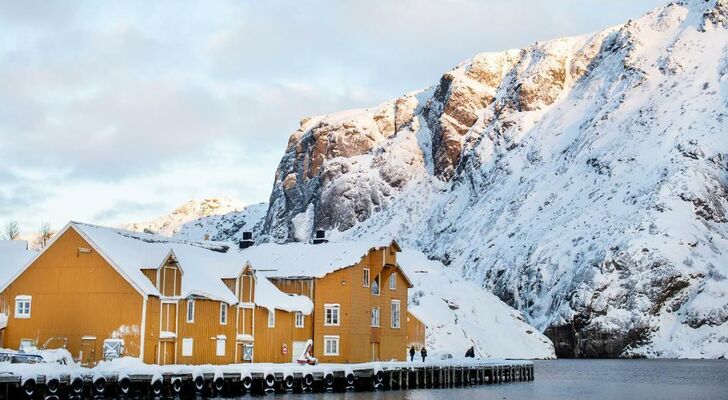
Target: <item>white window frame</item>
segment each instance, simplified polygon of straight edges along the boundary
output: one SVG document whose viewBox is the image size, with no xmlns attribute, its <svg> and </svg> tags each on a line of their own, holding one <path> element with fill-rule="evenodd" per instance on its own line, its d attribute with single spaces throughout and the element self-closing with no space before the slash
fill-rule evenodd
<svg viewBox="0 0 728 400">
<path fill-rule="evenodd" d="M 370 287 L 370 281 L 371 283 L 370 276 L 370 269 L 368 268 L 363 268 L 363 287 Z"/>
<path fill-rule="evenodd" d="M 271 311 L 272 310 L 268 310 L 268 315 L 267 324 L 268 328 L 274 328 L 275 326 L 276 321 L 275 310 Z"/>
<path fill-rule="evenodd" d="M 391 303 L 391 328 L 394 329 L 399 329 L 401 325 L 400 323 L 401 315 L 401 305 L 400 300 L 392 300 Z M 396 317 L 395 319 L 395 315 L 396 313 Z"/>
<path fill-rule="evenodd" d="M 326 335 L 323 337 L 324 341 L 324 356 L 338 356 L 340 352 L 340 337 L 337 335 Z M 335 343 L 335 351 L 329 351 L 329 345 L 328 347 L 329 342 Z"/>
<path fill-rule="evenodd" d="M 252 343 L 244 343 L 242 347 L 242 361 L 253 361 L 253 357 L 254 347 Z"/>
<path fill-rule="evenodd" d="M 195 303 L 194 299 L 188 299 L 187 301 L 186 318 L 186 322 L 189 323 L 193 323 L 195 318 Z"/>
<path fill-rule="evenodd" d="M 14 317 L 20 319 L 28 319 L 31 317 L 32 297 L 25 295 L 19 295 L 15 297 Z"/>
<path fill-rule="evenodd" d="M 324 304 L 324 326 L 341 326 L 341 308 L 340 304 Z M 331 318 L 329 321 L 329 311 L 331 311 Z"/>
<path fill-rule="evenodd" d="M 390 290 L 396 290 L 396 272 L 394 272 L 390 275 L 389 280 L 389 286 Z"/>
<path fill-rule="evenodd" d="M 226 348 L 226 338 L 224 337 L 217 337 L 215 340 L 216 347 L 215 352 L 216 352 L 216 356 L 225 356 Z"/>
<path fill-rule="evenodd" d="M 221 303 L 220 304 L 220 316 L 219 321 L 221 325 L 227 325 L 227 310 L 227 304 L 223 302 Z"/>
<path fill-rule="evenodd" d="M 182 354 L 180 354 L 184 357 L 191 357 L 193 354 L 193 338 L 183 338 L 182 341 Z"/>
<path fill-rule="evenodd" d="M 371 286 L 371 291 L 372 295 L 376 295 L 377 296 L 381 295 L 381 274 L 377 274 Z M 374 283 L 376 283 L 376 292 L 374 291 L 375 287 Z"/>
<path fill-rule="evenodd" d="M 381 319 L 381 311 L 379 307 L 373 307 L 371 310 L 371 327 L 380 327 Z"/>
<path fill-rule="evenodd" d="M 301 312 L 296 312 L 295 317 L 295 327 L 298 328 L 304 328 L 305 322 L 305 317 L 303 313 Z"/>
</svg>

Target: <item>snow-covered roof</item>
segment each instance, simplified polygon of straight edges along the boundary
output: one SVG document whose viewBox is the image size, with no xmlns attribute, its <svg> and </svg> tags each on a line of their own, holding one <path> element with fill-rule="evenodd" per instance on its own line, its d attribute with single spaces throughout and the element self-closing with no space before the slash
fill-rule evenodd
<svg viewBox="0 0 728 400">
<path fill-rule="evenodd" d="M 159 296 L 159 291 L 140 269 L 157 268 L 163 264 L 170 255 L 174 256 L 182 271 L 181 297 L 199 296 L 234 304 L 238 302 L 236 296 L 221 280 L 226 277 L 236 277 L 245 267 L 245 258 L 237 252 L 229 251 L 228 244 L 213 242 L 195 242 L 170 238 L 152 234 L 132 232 L 125 230 L 74 222 L 70 223 L 104 256 L 144 293 Z M 266 279 L 256 279 L 256 304 L 271 309 L 279 309 L 289 311 L 301 311 L 307 314 L 311 312 L 312 302 L 304 296 L 290 295 L 281 291 Z"/>
<path fill-rule="evenodd" d="M 28 249 L 28 242 L 19 240 L 0 240 L 0 283 L 3 287 L 7 285 L 8 281 L 12 279 L 30 260 L 37 253 Z"/>
<path fill-rule="evenodd" d="M 276 278 L 284 277 L 288 278 L 299 277 L 320 278 L 331 272 L 354 265 L 367 255 L 370 249 L 377 249 L 389 246 L 394 242 L 391 240 L 379 242 L 363 241 L 333 242 L 312 245 L 307 243 L 290 243 L 284 244 L 264 243 L 243 250 L 239 253 L 252 265 L 261 276 Z"/>
</svg>

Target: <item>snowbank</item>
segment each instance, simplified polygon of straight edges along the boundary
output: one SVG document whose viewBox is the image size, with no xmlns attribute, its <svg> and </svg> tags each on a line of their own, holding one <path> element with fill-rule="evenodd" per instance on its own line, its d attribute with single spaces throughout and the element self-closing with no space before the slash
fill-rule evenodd
<svg viewBox="0 0 728 400">
<path fill-rule="evenodd" d="M 405 249 L 398 255 L 398 263 L 415 285 L 410 291 L 409 311 L 426 325 L 426 345 L 431 356 L 443 358 L 454 356 L 462 356 L 471 345 L 475 347 L 476 355 L 486 357 L 533 359 L 555 358 L 554 347 L 550 340 L 536 329 L 525 322 L 521 313 L 508 306 L 495 296 L 461 277 L 457 271 L 446 267 L 440 262 L 427 259 L 425 255 L 418 250 Z"/>
</svg>

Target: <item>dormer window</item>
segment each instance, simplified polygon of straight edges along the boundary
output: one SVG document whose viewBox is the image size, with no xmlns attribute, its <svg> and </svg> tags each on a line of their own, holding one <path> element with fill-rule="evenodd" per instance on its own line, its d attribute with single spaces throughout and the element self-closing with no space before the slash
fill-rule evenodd
<svg viewBox="0 0 728 400">
<path fill-rule="evenodd" d="M 390 290 L 396 290 L 396 273 L 392 273 L 389 278 L 389 286 Z"/>
</svg>

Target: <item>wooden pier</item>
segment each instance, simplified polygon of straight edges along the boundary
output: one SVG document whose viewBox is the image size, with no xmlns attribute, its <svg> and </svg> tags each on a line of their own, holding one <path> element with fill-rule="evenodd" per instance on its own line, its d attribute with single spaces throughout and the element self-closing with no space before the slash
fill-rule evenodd
<svg viewBox="0 0 728 400">
<path fill-rule="evenodd" d="M 284 364 L 188 367 L 169 368 L 154 366 L 155 370 L 145 372 L 103 369 L 86 369 L 82 372 L 74 371 L 64 372 L 60 371 L 43 372 L 41 366 L 31 369 L 29 365 L 9 364 L 0 366 L 0 399 L 43 399 L 156 398 L 186 398 L 220 396 L 262 395 L 268 393 L 393 390 L 460 387 L 530 381 L 534 379 L 533 363 L 527 361 L 483 360 L 464 362 L 437 362 L 419 363 L 391 362 L 356 364 L 334 364 L 309 367 Z"/>
</svg>

